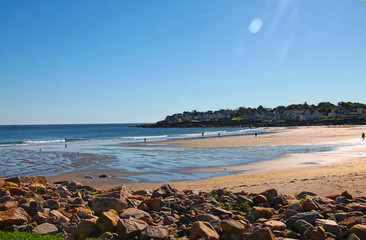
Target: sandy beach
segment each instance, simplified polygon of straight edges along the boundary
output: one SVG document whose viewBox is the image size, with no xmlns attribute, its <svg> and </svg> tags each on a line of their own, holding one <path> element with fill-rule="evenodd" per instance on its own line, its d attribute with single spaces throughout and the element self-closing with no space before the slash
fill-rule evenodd
<svg viewBox="0 0 366 240">
<path fill-rule="evenodd" d="M 366 194 L 366 141 L 360 141 L 361 133 L 366 131 L 366 126 L 313 126 L 308 127 L 274 128 L 267 130 L 278 131 L 278 133 L 255 136 L 247 136 L 208 138 L 160 143 L 157 144 L 166 144 L 172 147 L 176 146 L 198 148 L 223 147 L 258 146 L 290 145 L 318 143 L 327 143 L 343 141 L 353 141 L 357 144 L 328 152 L 303 154 L 292 154 L 276 160 L 260 162 L 238 166 L 228 167 L 224 170 L 240 172 L 236 174 L 195 181 L 189 181 L 169 182 L 174 188 L 183 189 L 211 190 L 215 188 L 224 188 L 234 191 L 260 192 L 270 188 L 276 188 L 280 194 L 293 194 L 303 191 L 309 191 L 323 195 L 339 192 L 347 191 L 357 196 Z M 48 177 L 49 183 L 65 180 L 73 180 L 98 188 L 109 188 L 123 184 L 130 190 L 135 189 L 155 189 L 163 183 L 150 182 L 132 183 L 120 178 L 126 175 L 113 171 L 106 173 L 114 177 L 108 178 L 84 179 L 85 175 L 98 175 L 96 171 L 89 170 L 66 173 Z M 204 168 L 198 171 L 205 171 Z"/>
</svg>

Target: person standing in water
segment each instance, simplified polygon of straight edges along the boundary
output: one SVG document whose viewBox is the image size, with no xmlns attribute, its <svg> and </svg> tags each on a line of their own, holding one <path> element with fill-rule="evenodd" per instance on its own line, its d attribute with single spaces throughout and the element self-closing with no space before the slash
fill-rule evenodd
<svg viewBox="0 0 366 240">
<path fill-rule="evenodd" d="M 361 138 L 363 140 L 365 140 L 365 133 L 362 133 Z"/>
</svg>

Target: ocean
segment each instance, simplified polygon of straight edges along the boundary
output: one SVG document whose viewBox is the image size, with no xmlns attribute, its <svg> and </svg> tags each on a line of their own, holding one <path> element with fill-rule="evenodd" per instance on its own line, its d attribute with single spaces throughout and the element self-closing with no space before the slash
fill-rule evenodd
<svg viewBox="0 0 366 240">
<path fill-rule="evenodd" d="M 0 177 L 28 176 L 41 175 L 49 176 L 66 172 L 92 169 L 102 173 L 110 171 L 126 173 L 125 179 L 131 181 L 167 181 L 194 180 L 235 173 L 224 171 L 200 171 L 196 169 L 214 167 L 237 166 L 259 161 L 270 161 L 294 153 L 322 152 L 332 150 L 340 145 L 334 144 L 321 144 L 274 146 L 203 148 L 186 148 L 161 144 L 156 145 L 142 144 L 137 143 L 162 141 L 205 138 L 220 137 L 261 134 L 269 134 L 265 128 L 139 128 L 137 124 L 72 124 L 68 125 L 0 125 Z"/>
</svg>

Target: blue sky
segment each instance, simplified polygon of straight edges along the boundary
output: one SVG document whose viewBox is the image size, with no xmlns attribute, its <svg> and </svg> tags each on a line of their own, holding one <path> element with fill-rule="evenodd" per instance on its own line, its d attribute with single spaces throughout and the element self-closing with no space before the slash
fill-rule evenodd
<svg viewBox="0 0 366 240">
<path fill-rule="evenodd" d="M 312 105 L 325 100 L 334 103 L 341 101 L 366 102 L 366 2 L 355 0 L 227 0 L 186 0 L 182 1 L 140 0 L 97 1 L 45 0 L 0 0 L 0 124 L 102 123 L 155 122 L 175 113 L 194 110 L 203 111 L 229 108 L 286 105 L 307 102 Z"/>
</svg>

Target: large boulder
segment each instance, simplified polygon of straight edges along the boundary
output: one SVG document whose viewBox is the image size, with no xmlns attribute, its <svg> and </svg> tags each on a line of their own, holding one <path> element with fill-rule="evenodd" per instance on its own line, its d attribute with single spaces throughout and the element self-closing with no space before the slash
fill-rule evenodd
<svg viewBox="0 0 366 240">
<path fill-rule="evenodd" d="M 118 220 L 117 224 L 116 231 L 119 237 L 119 239 L 134 239 L 134 238 L 139 236 L 142 231 L 149 225 L 143 221 L 139 220 L 136 219 L 131 217 L 132 218 L 126 219 L 122 219 Z"/>
<path fill-rule="evenodd" d="M 312 212 L 307 212 L 299 213 L 289 218 L 286 222 L 286 224 L 288 228 L 292 228 L 293 227 L 295 222 L 300 219 L 304 220 L 313 225 L 315 224 L 315 220 L 319 217 L 320 217 L 320 215 L 319 213 L 315 211 L 310 211 Z"/>
<path fill-rule="evenodd" d="M 119 220 L 119 218 L 117 214 L 118 213 L 113 210 L 108 210 L 110 211 L 104 212 L 102 213 L 96 222 L 96 225 L 100 233 L 109 232 L 114 232 L 117 225 L 117 223 Z"/>
<path fill-rule="evenodd" d="M 29 220 L 30 218 L 28 214 L 21 208 L 13 208 L 8 210 L 2 211 L 0 213 L 0 228 L 13 225 L 21 225 L 26 224 Z"/>
<path fill-rule="evenodd" d="M 120 215 L 120 217 L 125 219 L 128 218 L 133 217 L 137 219 L 151 218 L 150 214 L 149 213 L 139 209 L 133 208 L 128 208 L 124 210 L 123 211 Z"/>
<path fill-rule="evenodd" d="M 195 240 L 201 238 L 208 240 L 217 240 L 219 239 L 219 235 L 211 225 L 211 224 L 207 222 L 197 221 L 192 226 L 189 231 L 190 233 L 190 240 Z"/>
<path fill-rule="evenodd" d="M 58 232 L 58 228 L 54 225 L 49 223 L 44 223 L 42 224 L 41 224 L 37 226 L 33 229 L 33 233 L 34 232 L 41 235 L 49 234 L 53 234 Z"/>
<path fill-rule="evenodd" d="M 333 234 L 338 238 L 341 238 L 342 236 L 342 230 L 340 226 L 334 220 L 326 219 L 317 219 L 315 223 L 317 225 L 315 226 L 320 226 L 327 232 L 329 232 Z"/>
<path fill-rule="evenodd" d="M 257 207 L 253 207 L 251 213 L 251 214 L 255 219 L 264 218 L 268 219 L 272 217 L 276 212 L 273 208 Z"/>
<path fill-rule="evenodd" d="M 91 207 L 91 209 L 97 214 L 95 215 L 99 215 L 111 209 L 116 210 L 114 211 L 120 212 L 126 208 L 127 207 L 127 203 L 126 199 L 122 198 L 106 197 L 97 197 L 93 199 Z"/>
<path fill-rule="evenodd" d="M 239 222 L 234 220 L 224 220 L 220 222 L 220 226 L 221 226 L 223 231 L 225 232 L 237 234 L 242 234 L 245 230 L 245 226 Z"/>
<path fill-rule="evenodd" d="M 74 239 L 81 240 L 85 240 L 86 238 L 87 237 L 97 232 L 97 229 L 96 224 L 97 218 L 92 218 L 88 219 L 82 219 L 75 230 L 74 229 L 73 235 Z"/>
<path fill-rule="evenodd" d="M 30 177 L 20 177 L 8 178 L 4 181 L 6 182 L 10 182 L 15 183 L 19 185 L 27 185 L 37 183 L 43 184 L 47 184 L 47 180 L 45 176 L 34 176 Z"/>
</svg>

